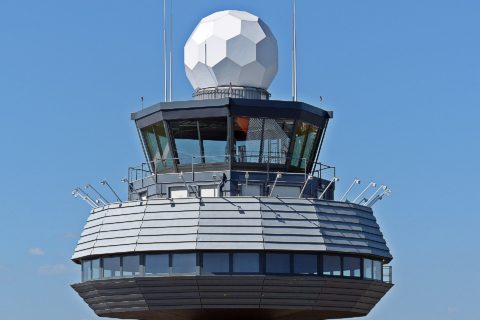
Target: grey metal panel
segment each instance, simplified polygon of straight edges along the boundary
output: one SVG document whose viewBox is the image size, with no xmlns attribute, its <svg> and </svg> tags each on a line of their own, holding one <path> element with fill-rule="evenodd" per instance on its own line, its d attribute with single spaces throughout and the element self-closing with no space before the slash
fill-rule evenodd
<svg viewBox="0 0 480 320">
<path fill-rule="evenodd" d="M 97 314 L 108 317 L 153 319 L 165 317 L 169 319 L 189 320 L 204 318 L 213 320 L 230 319 L 261 318 L 291 320 L 299 319 L 306 320 L 360 316 L 366 315 L 385 294 L 392 285 L 370 281 L 330 278 L 306 277 L 234 276 L 189 276 L 187 277 L 147 277 L 127 279 L 92 281 L 72 286 Z M 167 310 L 176 310 L 170 315 Z M 218 313 L 218 309 L 224 310 Z"/>
<path fill-rule="evenodd" d="M 77 246 L 73 259 L 77 259 L 91 255 L 125 252 L 125 248 L 134 246 L 133 251 L 200 250 L 273 250 L 325 251 L 374 255 L 391 258 L 388 248 L 371 209 L 353 204 L 304 199 L 283 198 L 235 197 L 197 199 L 193 198 L 169 200 L 164 198 L 140 202 L 110 205 L 104 208 L 95 210 L 90 216 Z"/>
</svg>

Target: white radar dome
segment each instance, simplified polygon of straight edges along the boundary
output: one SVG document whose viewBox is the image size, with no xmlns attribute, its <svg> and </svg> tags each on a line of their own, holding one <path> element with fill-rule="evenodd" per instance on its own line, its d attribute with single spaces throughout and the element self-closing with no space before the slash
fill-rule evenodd
<svg viewBox="0 0 480 320">
<path fill-rule="evenodd" d="M 264 89 L 268 89 L 278 70 L 278 49 L 277 40 L 267 25 L 256 16 L 244 11 L 227 10 L 215 13 L 202 19 L 186 43 L 184 50 L 184 61 L 187 76 L 195 90 L 214 87 L 229 86 L 229 85 Z"/>
</svg>

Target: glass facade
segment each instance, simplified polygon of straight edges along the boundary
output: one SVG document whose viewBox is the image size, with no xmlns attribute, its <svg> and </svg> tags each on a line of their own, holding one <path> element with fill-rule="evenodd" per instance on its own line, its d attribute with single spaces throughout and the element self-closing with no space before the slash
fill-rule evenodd
<svg viewBox="0 0 480 320">
<path fill-rule="evenodd" d="M 314 275 L 318 274 L 318 259 L 317 255 L 309 254 L 294 254 L 293 265 L 293 273 L 295 274 L 306 275 Z"/>
<path fill-rule="evenodd" d="M 233 273 L 260 273 L 260 259 L 258 253 L 233 253 Z"/>
<path fill-rule="evenodd" d="M 212 274 L 221 273 L 230 273 L 230 255 L 227 253 L 205 253 L 202 255 L 203 259 L 202 271 L 206 273 L 214 273 Z"/>
<path fill-rule="evenodd" d="M 175 273 L 196 273 L 196 254 L 194 253 L 175 253 L 173 254 L 172 255 L 172 272 Z"/>
<path fill-rule="evenodd" d="M 93 280 L 100 279 L 102 275 L 101 268 L 101 259 L 95 259 L 90 262 L 92 262 L 91 267 L 91 279 Z"/>
<path fill-rule="evenodd" d="M 348 277 L 361 277 L 361 259 L 356 257 L 344 257 L 343 260 L 343 276 Z"/>
<path fill-rule="evenodd" d="M 140 274 L 140 256 L 136 255 L 134 256 L 124 256 L 122 259 L 122 275 L 125 276 L 135 276 Z"/>
<path fill-rule="evenodd" d="M 289 254 L 281 253 L 267 253 L 266 256 L 266 262 L 265 260 L 266 268 L 266 273 L 269 274 L 287 274 L 291 273 L 290 268 L 290 256 Z"/>
<path fill-rule="evenodd" d="M 228 132 L 227 117 L 221 118 L 212 118 L 196 120 L 177 120 L 168 122 L 175 145 L 178 158 L 178 163 L 182 165 L 194 163 L 211 163 L 226 162 L 225 154 L 228 154 L 227 142 Z"/>
<path fill-rule="evenodd" d="M 146 127 L 141 130 L 148 156 L 156 172 L 172 168 L 174 164 L 183 165 L 214 163 L 225 163 L 231 160 L 237 163 L 284 165 L 297 170 L 304 169 L 306 165 L 312 161 L 316 151 L 316 143 L 320 128 L 308 123 L 291 119 L 279 119 L 239 116 L 230 118 L 225 117 L 198 119 L 189 119 L 165 121 Z M 231 151 L 229 144 L 229 138 L 231 142 Z M 230 120 L 232 125 L 228 126 Z"/>
<path fill-rule="evenodd" d="M 108 257 L 103 259 L 103 276 L 104 278 L 115 277 L 120 277 L 121 275 L 121 262 L 120 257 Z"/>
<path fill-rule="evenodd" d="M 363 275 L 365 279 L 373 279 L 373 260 L 365 258 L 364 261 L 364 275 Z"/>
<path fill-rule="evenodd" d="M 164 169 L 173 167 L 173 156 L 168 142 L 168 138 L 165 126 L 163 122 L 160 122 L 156 124 L 142 129 L 142 134 L 147 152 L 153 168 L 156 172 L 160 172 Z"/>
<path fill-rule="evenodd" d="M 294 146 L 292 154 L 291 165 L 298 168 L 306 168 L 307 162 L 311 160 L 312 151 L 314 151 L 314 143 L 316 139 L 318 132 L 319 127 L 300 121 L 296 128 Z"/>
<path fill-rule="evenodd" d="M 235 117 L 234 122 L 234 143 L 235 161 L 245 163 L 257 163 L 286 164 L 287 158 L 294 126 L 294 120 L 282 119 L 254 118 L 246 117 Z"/>
<path fill-rule="evenodd" d="M 334 276 L 341 276 L 342 274 L 341 258 L 342 257 L 338 256 L 325 255 L 324 257 L 323 255 L 323 275 Z"/>
<path fill-rule="evenodd" d="M 153 253 L 100 258 L 82 261 L 82 281 L 87 281 L 117 277 L 154 276 L 185 275 L 229 275 L 233 274 L 242 275 L 256 275 L 267 274 L 282 275 L 327 276 L 364 279 L 379 281 L 383 280 L 383 266 L 382 261 L 366 258 L 352 256 L 315 253 L 279 252 L 193 252 L 178 252 L 174 253 Z"/>
<path fill-rule="evenodd" d="M 145 275 L 169 274 L 169 254 L 146 254 L 145 257 Z"/>
</svg>

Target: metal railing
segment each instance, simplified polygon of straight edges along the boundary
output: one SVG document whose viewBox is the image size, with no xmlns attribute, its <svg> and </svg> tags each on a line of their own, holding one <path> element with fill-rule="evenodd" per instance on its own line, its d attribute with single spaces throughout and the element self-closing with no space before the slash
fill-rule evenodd
<svg viewBox="0 0 480 320">
<path fill-rule="evenodd" d="M 382 281 L 386 283 L 392 284 L 393 282 L 393 270 L 392 266 L 386 265 L 384 265 L 383 268 L 383 277 Z"/>
<path fill-rule="evenodd" d="M 298 158 L 275 154 L 242 154 L 236 155 L 195 156 L 157 159 L 148 163 L 143 163 L 138 166 L 129 168 L 128 179 L 129 183 L 162 173 L 171 173 L 190 172 L 193 174 L 206 168 L 214 169 L 238 169 L 251 172 L 258 171 L 269 173 L 275 173 L 279 172 L 284 173 L 288 172 L 295 173 L 303 173 L 306 181 L 309 175 L 321 179 L 330 180 L 336 176 L 336 167 L 312 161 L 305 158 Z"/>
</svg>

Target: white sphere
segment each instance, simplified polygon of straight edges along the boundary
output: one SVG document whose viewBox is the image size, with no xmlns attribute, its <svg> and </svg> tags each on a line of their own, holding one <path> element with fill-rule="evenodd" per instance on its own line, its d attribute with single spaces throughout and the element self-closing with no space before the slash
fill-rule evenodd
<svg viewBox="0 0 480 320">
<path fill-rule="evenodd" d="M 238 86 L 261 88 L 267 90 L 278 71 L 278 49 L 277 40 L 267 25 L 257 17 L 247 12 L 241 11 L 228 10 L 215 13 L 202 19 L 188 40 L 184 48 L 184 59 L 186 74 L 194 89 L 233 85 Z"/>
</svg>

